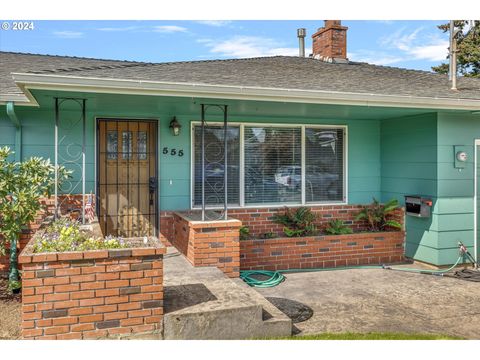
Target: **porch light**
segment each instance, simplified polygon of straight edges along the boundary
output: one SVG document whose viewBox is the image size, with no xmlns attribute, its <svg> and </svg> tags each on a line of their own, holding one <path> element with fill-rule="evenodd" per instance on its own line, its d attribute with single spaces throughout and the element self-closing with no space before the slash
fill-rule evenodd
<svg viewBox="0 0 480 360">
<path fill-rule="evenodd" d="M 174 116 L 169 125 L 169 127 L 173 135 L 173 136 L 177 136 L 180 134 L 181 124 L 177 121 L 175 116 Z"/>
</svg>

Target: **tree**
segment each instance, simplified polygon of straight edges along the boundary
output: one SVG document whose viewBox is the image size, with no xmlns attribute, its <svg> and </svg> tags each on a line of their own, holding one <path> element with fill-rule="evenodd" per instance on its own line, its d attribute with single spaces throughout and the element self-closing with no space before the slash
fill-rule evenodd
<svg viewBox="0 0 480 360">
<path fill-rule="evenodd" d="M 8 246 L 10 250 L 9 288 L 13 290 L 20 287 L 17 257 L 17 246 L 19 235 L 23 227 L 33 220 L 35 216 L 41 207 L 40 199 L 45 196 L 50 196 L 52 190 L 55 183 L 55 168 L 50 162 L 39 157 L 34 157 L 22 162 L 13 162 L 8 160 L 13 153 L 7 146 L 0 149 L 0 236 L 0 254 L 5 255 Z M 58 174 L 59 182 L 68 178 L 71 172 L 62 167 L 58 167 Z"/>
<path fill-rule="evenodd" d="M 460 74 L 466 77 L 480 77 L 480 21 L 476 20 L 474 26 L 466 35 L 463 30 L 466 30 L 468 21 L 463 20 L 455 20 L 454 22 L 455 28 L 460 30 L 457 35 L 457 67 Z M 432 70 L 438 73 L 444 74 L 448 74 L 449 66 L 447 63 L 443 63 L 438 66 L 432 67 Z M 450 24 L 441 24 L 443 25 L 436 26 L 445 33 L 449 31 Z"/>
</svg>

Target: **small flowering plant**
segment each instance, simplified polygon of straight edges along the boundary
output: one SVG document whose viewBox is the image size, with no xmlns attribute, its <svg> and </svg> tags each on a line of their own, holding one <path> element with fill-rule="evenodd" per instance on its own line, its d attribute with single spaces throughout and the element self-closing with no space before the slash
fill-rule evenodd
<svg viewBox="0 0 480 360">
<path fill-rule="evenodd" d="M 33 249 L 34 253 L 51 252 L 80 251 L 123 248 L 126 247 L 124 239 L 108 235 L 105 239 L 92 236 L 91 232 L 81 229 L 79 222 L 64 218 L 54 221 L 42 231 L 38 232 L 34 239 Z"/>
</svg>

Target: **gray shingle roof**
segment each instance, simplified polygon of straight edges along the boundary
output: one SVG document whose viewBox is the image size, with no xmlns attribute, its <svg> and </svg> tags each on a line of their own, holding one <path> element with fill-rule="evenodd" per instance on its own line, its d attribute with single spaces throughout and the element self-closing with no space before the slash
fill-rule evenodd
<svg viewBox="0 0 480 360">
<path fill-rule="evenodd" d="M 148 63 L 53 56 L 0 52 L 0 94 L 8 94 L 21 93 L 13 82 L 10 72 L 23 72 L 103 78 L 160 81 L 187 83 L 224 85 L 307 90 L 316 90 L 385 95 L 401 95 L 418 97 L 480 99 L 480 79 L 468 78 L 460 78 L 458 82 L 458 91 L 451 91 L 447 76 L 425 71 L 412 70 L 354 62 L 344 63 L 327 63 L 316 59 L 285 56 L 240 59 L 161 63 Z"/>
</svg>

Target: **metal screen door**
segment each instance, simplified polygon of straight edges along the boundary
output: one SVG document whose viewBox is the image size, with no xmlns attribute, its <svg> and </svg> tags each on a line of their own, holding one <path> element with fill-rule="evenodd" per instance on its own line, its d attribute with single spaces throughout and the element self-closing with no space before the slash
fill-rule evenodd
<svg viewBox="0 0 480 360">
<path fill-rule="evenodd" d="M 98 146 L 97 167 L 97 214 L 104 236 L 111 235 L 125 237 L 156 236 L 158 227 L 157 154 L 157 121 L 143 120 L 98 119 L 97 124 L 97 142 Z"/>
</svg>

